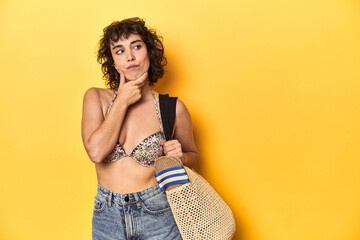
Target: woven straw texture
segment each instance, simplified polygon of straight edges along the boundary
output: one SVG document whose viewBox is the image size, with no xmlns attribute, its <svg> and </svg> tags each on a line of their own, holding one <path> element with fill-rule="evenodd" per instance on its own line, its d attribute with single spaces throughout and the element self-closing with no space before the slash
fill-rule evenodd
<svg viewBox="0 0 360 240">
<path fill-rule="evenodd" d="M 232 239 L 235 232 L 235 221 L 231 210 L 227 205 L 206 180 L 192 170 L 184 166 L 186 172 L 191 182 L 166 192 L 168 200 L 178 227 L 184 240 L 196 240 L 200 239 L 213 240 L 225 240 Z"/>
</svg>

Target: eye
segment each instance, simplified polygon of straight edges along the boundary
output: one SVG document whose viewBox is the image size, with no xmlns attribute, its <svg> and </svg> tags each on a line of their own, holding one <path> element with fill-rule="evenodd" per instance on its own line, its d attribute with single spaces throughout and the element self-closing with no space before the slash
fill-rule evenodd
<svg viewBox="0 0 360 240">
<path fill-rule="evenodd" d="M 143 46 L 139 45 L 134 46 L 135 49 L 139 49 Z"/>
<path fill-rule="evenodd" d="M 117 51 L 116 54 L 121 54 L 125 51 L 121 49 L 122 50 Z"/>
</svg>

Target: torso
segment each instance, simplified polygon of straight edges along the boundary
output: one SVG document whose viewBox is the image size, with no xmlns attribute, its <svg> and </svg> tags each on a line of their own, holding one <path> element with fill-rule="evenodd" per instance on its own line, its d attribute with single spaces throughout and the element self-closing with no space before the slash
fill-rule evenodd
<svg viewBox="0 0 360 240">
<path fill-rule="evenodd" d="M 107 162 L 95 164 L 98 183 L 112 191 L 124 194 L 125 193 L 140 191 L 156 184 L 157 182 L 154 176 L 155 172 L 153 165 L 146 167 L 139 164 L 132 157 L 125 157 L 113 162 Z M 124 119 L 120 133 L 119 140 L 126 153 L 131 153 L 138 143 L 148 136 L 156 132 L 160 131 L 160 127 L 154 105 L 152 97 L 145 101 L 136 103 L 130 106 L 127 111 Z M 98 88 L 104 119 L 108 108 L 114 96 L 115 96 L 112 90 Z M 159 106 L 158 93 L 154 92 L 158 106 Z"/>
</svg>

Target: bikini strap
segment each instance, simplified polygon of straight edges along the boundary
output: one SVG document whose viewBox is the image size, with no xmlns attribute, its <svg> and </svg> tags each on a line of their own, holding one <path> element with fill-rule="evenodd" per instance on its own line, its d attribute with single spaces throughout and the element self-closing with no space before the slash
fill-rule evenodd
<svg viewBox="0 0 360 240">
<path fill-rule="evenodd" d="M 115 95 L 110 104 L 109 105 L 109 106 L 105 115 L 105 119 L 108 114 L 108 111 L 109 113 L 111 106 L 112 108 L 113 103 L 115 100 L 117 96 L 117 94 L 114 90 Z"/>
<path fill-rule="evenodd" d="M 162 132 L 164 133 L 162 122 L 159 112 L 157 103 L 155 97 L 155 96 L 152 89 L 151 90 L 151 91 L 153 98 L 156 111 L 158 120 L 160 125 L 161 131 Z"/>
</svg>

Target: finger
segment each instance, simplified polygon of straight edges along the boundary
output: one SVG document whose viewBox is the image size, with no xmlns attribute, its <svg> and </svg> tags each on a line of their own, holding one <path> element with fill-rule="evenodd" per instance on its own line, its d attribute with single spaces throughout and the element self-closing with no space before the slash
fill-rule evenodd
<svg viewBox="0 0 360 240">
<path fill-rule="evenodd" d="M 146 83 L 145 79 L 141 84 L 137 85 L 140 87 L 144 86 Z"/>
<path fill-rule="evenodd" d="M 141 87 L 145 85 L 146 83 L 146 78 L 142 79 L 141 77 L 141 79 L 137 79 L 134 83 L 136 86 Z"/>
<path fill-rule="evenodd" d="M 178 144 L 181 144 L 177 141 L 179 140 L 173 139 L 175 140 L 170 140 L 166 142 L 164 146 L 170 146 Z"/>
<path fill-rule="evenodd" d="M 166 156 L 174 155 L 180 157 L 181 159 L 182 155 L 182 152 L 180 151 L 172 151 L 167 153 L 166 152 Z"/>
<path fill-rule="evenodd" d="M 179 145 L 168 145 L 164 147 L 164 152 L 168 153 L 174 151 L 181 151 L 181 146 Z"/>
<path fill-rule="evenodd" d="M 166 142 L 166 140 L 162 140 L 160 143 L 163 147 Z"/>
<path fill-rule="evenodd" d="M 141 89 L 146 83 L 146 81 L 143 81 L 143 82 L 139 84 L 135 84 L 134 86 L 139 89 Z"/>
<path fill-rule="evenodd" d="M 138 85 L 142 85 L 144 84 L 148 74 L 147 72 L 144 72 L 138 79 L 134 81 L 134 84 Z"/>
</svg>

